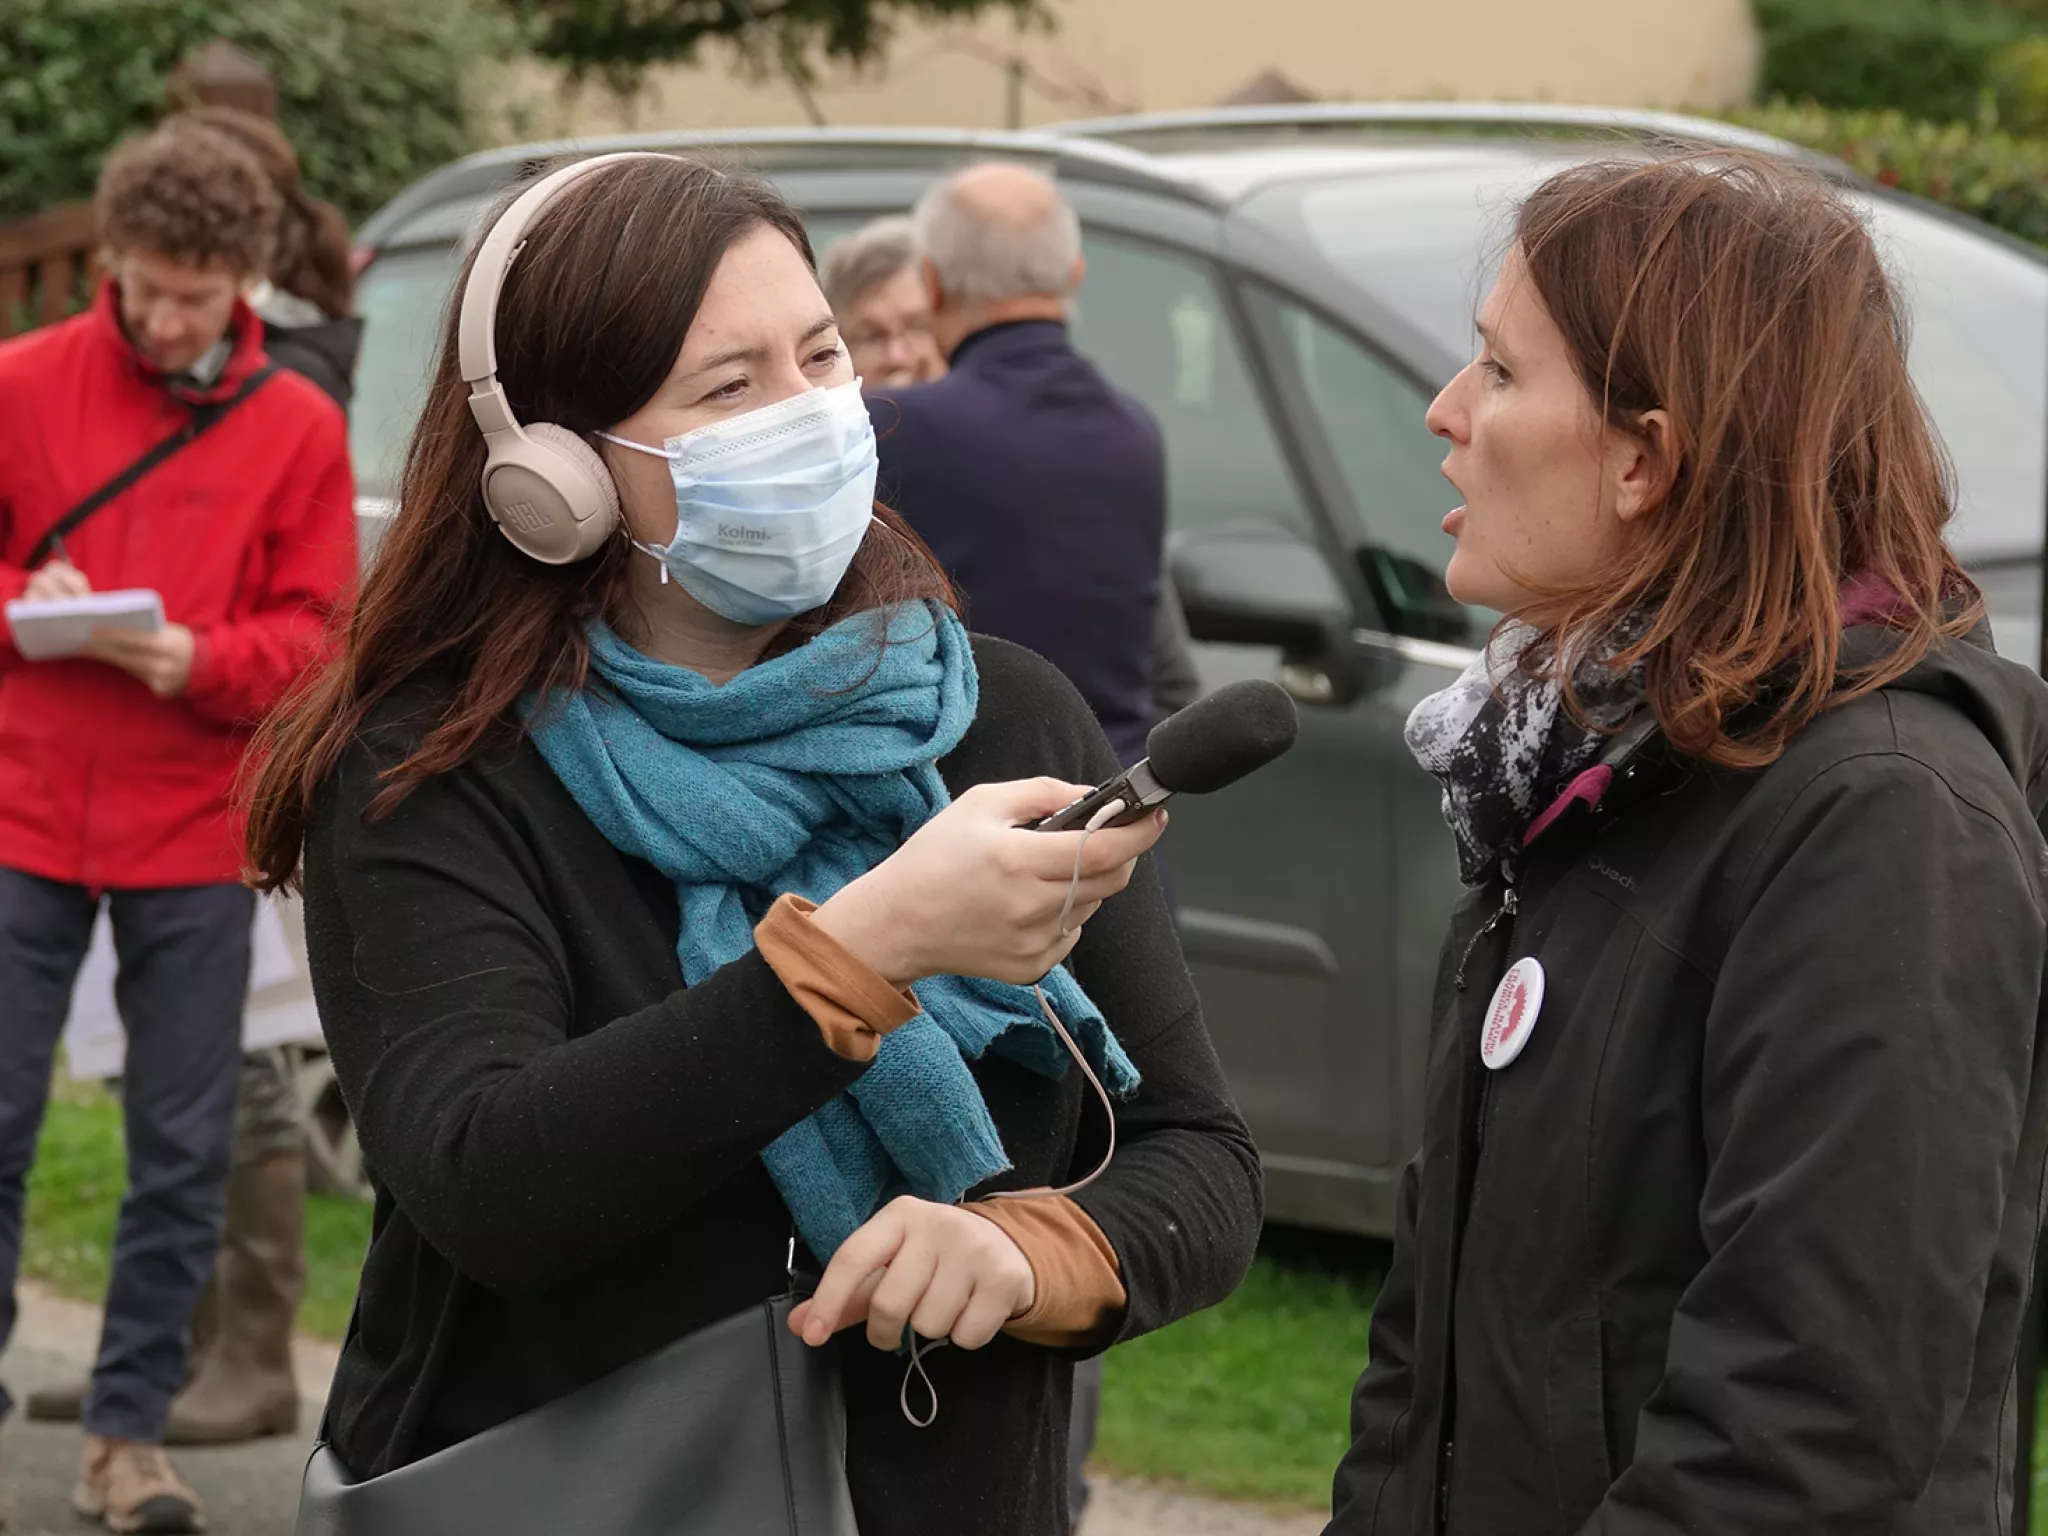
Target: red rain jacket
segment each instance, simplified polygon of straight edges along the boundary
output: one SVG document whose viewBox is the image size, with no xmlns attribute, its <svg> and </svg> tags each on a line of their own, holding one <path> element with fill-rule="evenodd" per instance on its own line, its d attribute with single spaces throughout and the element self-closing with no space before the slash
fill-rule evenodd
<svg viewBox="0 0 2048 1536">
<path fill-rule="evenodd" d="M 24 660 L 0 623 L 0 866 L 99 890 L 232 882 L 244 864 L 232 789 L 253 727 L 322 653 L 351 590 L 358 561 L 344 415 L 326 395 L 298 375 L 280 369 L 213 427 L 98 511 L 64 545 L 95 591 L 146 586 L 160 592 L 167 619 L 191 628 L 197 641 L 189 686 L 178 699 L 160 700 L 130 674 L 96 660 Z M 24 566 L 39 537 L 76 503 L 186 421 L 190 409 L 125 339 L 112 284 L 104 285 L 91 311 L 0 345 L 0 602 L 20 597 L 30 574 Z M 230 395 L 264 360 L 259 319 L 237 305 L 231 359 L 207 399 Z"/>
</svg>

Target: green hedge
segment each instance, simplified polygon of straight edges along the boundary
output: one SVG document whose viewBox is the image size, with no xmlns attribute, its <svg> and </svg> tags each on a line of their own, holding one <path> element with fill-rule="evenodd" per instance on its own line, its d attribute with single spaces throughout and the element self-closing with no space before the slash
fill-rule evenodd
<svg viewBox="0 0 2048 1536">
<path fill-rule="evenodd" d="M 2048 135 L 2048 35 L 2037 35 L 2023 39 L 2007 48 L 1993 61 L 1991 83 L 1998 125 L 2013 133 L 2031 136 Z"/>
<path fill-rule="evenodd" d="M 1974 120 L 1993 89 L 1994 67 L 1999 54 L 2032 32 L 2035 24 L 2018 11 L 1957 0 L 1752 0 L 1763 50 L 1759 95 L 1841 108 L 1900 111 L 1909 116 L 1937 121 Z"/>
<path fill-rule="evenodd" d="M 1871 179 L 1941 203 L 2037 243 L 2048 244 L 2048 141 L 1960 123 L 1933 123 L 1910 118 L 1898 111 L 1834 111 L 1812 104 L 1778 104 L 1734 114 L 1734 121 L 1838 157 Z"/>
<path fill-rule="evenodd" d="M 122 136 L 155 120 L 164 109 L 168 71 L 193 48 L 222 36 L 267 65 L 278 82 L 280 121 L 301 155 L 309 188 L 358 220 L 419 174 L 476 146 L 464 102 L 464 79 L 473 66 L 505 52 L 511 41 L 507 23 L 474 0 L 0 0 L 0 219 L 89 195 L 103 155 Z"/>
</svg>

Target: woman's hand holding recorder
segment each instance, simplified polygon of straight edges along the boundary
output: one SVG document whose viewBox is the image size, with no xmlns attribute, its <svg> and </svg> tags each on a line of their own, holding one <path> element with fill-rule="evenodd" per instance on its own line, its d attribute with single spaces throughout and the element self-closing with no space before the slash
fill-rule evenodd
<svg viewBox="0 0 2048 1536">
<path fill-rule="evenodd" d="M 1164 810 L 1126 826 L 1088 833 L 1035 833 L 1023 825 L 1060 809 L 1093 788 L 1042 778 L 973 787 L 918 831 L 895 853 L 827 900 L 812 917 L 824 930 L 898 988 L 935 974 L 978 976 L 1020 984 L 1034 983 L 1066 957 L 1094 910 L 1128 883 L 1135 861 L 1156 842 L 1167 822 Z"/>
</svg>

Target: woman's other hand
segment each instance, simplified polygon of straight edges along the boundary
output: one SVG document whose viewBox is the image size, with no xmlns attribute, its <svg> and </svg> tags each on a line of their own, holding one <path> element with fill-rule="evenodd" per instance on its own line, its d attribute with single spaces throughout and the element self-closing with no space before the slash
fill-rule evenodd
<svg viewBox="0 0 2048 1536">
<path fill-rule="evenodd" d="M 1044 779 L 974 786 L 927 824 L 890 857 L 823 903 L 812 919 L 898 988 L 940 974 L 985 977 L 1020 984 L 1034 983 L 1068 955 L 1089 915 L 1128 883 L 1135 860 L 1156 842 L 1167 822 L 1162 810 L 1126 827 L 1098 829 L 1081 848 L 1082 832 L 1029 832 L 1023 825 L 1071 804 L 1093 788 Z M 1080 878 L 1063 932 L 1061 928 L 1080 849 Z"/>
<path fill-rule="evenodd" d="M 866 1319 L 869 1342 L 880 1350 L 894 1350 L 902 1342 L 906 1325 L 926 1339 L 950 1339 L 958 1348 L 977 1349 L 988 1343 L 1006 1323 L 1028 1311 L 1036 1300 L 1036 1279 L 1025 1255 L 999 1226 L 970 1211 L 906 1196 L 895 1199 L 846 1239 L 829 1264 L 815 1294 L 792 1310 L 789 1328 L 811 1346 L 823 1345 L 838 1331 Z"/>
</svg>

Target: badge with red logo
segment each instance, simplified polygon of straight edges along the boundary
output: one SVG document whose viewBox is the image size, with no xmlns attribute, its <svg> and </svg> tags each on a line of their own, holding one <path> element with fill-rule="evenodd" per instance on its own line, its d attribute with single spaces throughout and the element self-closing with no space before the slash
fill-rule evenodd
<svg viewBox="0 0 2048 1536">
<path fill-rule="evenodd" d="M 1518 1058 L 1536 1024 L 1544 996 L 1545 978 L 1541 963 L 1531 956 L 1517 961 L 1501 979 L 1488 1008 L 1481 1038 L 1481 1058 L 1487 1069 L 1500 1070 Z"/>
</svg>

